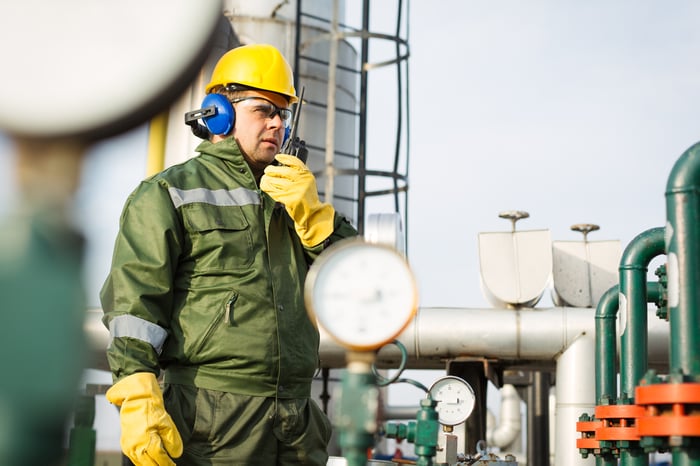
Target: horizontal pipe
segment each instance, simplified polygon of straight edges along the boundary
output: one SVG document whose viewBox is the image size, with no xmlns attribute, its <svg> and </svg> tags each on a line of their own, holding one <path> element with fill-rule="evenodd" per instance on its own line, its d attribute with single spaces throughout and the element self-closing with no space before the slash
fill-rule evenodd
<svg viewBox="0 0 700 466">
<path fill-rule="evenodd" d="M 575 340 L 583 335 L 595 336 L 595 309 L 558 307 L 538 309 L 490 309 L 429 307 L 420 309 L 412 322 L 397 338 L 406 347 L 408 354 L 407 369 L 444 369 L 446 360 L 474 357 L 500 360 L 506 365 L 537 368 L 545 365 L 553 368 L 558 358 Z M 656 317 L 654 311 L 649 311 L 649 353 L 651 366 L 662 368 L 668 364 L 669 326 Z M 339 368 L 345 367 L 345 350 L 322 330 L 320 349 L 322 367 Z M 381 367 L 397 367 L 401 358 L 400 352 L 392 345 L 380 350 L 377 356 L 377 365 Z M 590 373 L 592 381 L 595 373 Z"/>
<path fill-rule="evenodd" d="M 594 308 L 555 308 L 513 310 L 457 308 L 421 308 L 412 322 L 397 339 L 405 345 L 408 353 L 407 368 L 444 370 L 446 360 L 469 357 L 488 358 L 506 360 L 512 365 L 540 367 L 544 363 L 553 367 L 560 354 L 579 336 L 585 332 L 594 335 L 595 329 Z M 109 370 L 106 359 L 105 351 L 109 341 L 109 334 L 101 321 L 102 309 L 89 309 L 84 324 L 91 353 L 91 368 Z M 668 363 L 669 332 L 668 325 L 650 314 L 649 335 L 650 366 L 661 367 Z M 323 367 L 342 368 L 346 367 L 345 349 L 334 341 L 325 331 L 321 330 L 320 354 Z M 377 366 L 397 367 L 401 358 L 400 351 L 391 345 L 379 351 L 377 358 Z"/>
</svg>

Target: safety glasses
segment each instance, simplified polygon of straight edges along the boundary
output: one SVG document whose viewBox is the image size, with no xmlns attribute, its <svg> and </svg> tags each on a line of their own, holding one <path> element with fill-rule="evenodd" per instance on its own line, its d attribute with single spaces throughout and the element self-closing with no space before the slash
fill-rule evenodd
<svg viewBox="0 0 700 466">
<path fill-rule="evenodd" d="M 251 96 L 231 100 L 232 105 L 242 102 L 251 102 L 246 104 L 245 103 L 246 108 L 260 119 L 272 119 L 278 114 L 283 122 L 288 122 L 292 116 L 292 110 L 287 108 L 280 108 L 270 101 L 262 97 Z"/>
</svg>

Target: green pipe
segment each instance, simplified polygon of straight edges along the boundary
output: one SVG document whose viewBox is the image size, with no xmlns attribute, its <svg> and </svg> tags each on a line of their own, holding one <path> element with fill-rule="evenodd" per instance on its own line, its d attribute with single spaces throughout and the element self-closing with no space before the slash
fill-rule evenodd
<svg viewBox="0 0 700 466">
<path fill-rule="evenodd" d="M 606 291 L 599 300 L 596 311 L 596 340 L 595 353 L 596 370 L 595 374 L 596 380 L 595 394 L 597 405 L 607 405 L 614 404 L 617 398 L 616 365 L 616 322 L 619 303 L 619 286 L 615 285 Z"/>
<path fill-rule="evenodd" d="M 603 294 L 598 304 L 596 312 L 596 393 L 596 404 L 601 405 L 607 405 L 614 404 L 617 399 L 617 374 L 616 359 L 617 355 L 616 334 L 616 325 L 619 302 L 619 286 L 615 285 Z M 647 303 L 658 303 L 662 292 L 662 286 L 656 282 L 647 282 Z"/>
<path fill-rule="evenodd" d="M 667 244 L 668 304 L 671 333 L 670 358 L 670 372 L 685 381 L 700 382 L 700 313 L 697 308 L 700 304 L 700 246 L 700 201 L 698 192 L 700 188 L 700 142 L 687 149 L 676 162 L 669 177 L 666 190 L 667 224 Z M 673 447 L 672 452 L 673 466 L 700 466 L 700 450 L 696 443 L 694 447 Z"/>
<path fill-rule="evenodd" d="M 619 302 L 621 343 L 620 360 L 620 393 L 618 404 L 634 404 L 634 389 L 642 379 L 648 367 L 647 316 L 647 267 L 653 258 L 664 253 L 664 228 L 653 228 L 640 234 L 632 240 L 623 253 L 619 267 L 620 285 Z M 620 466 L 648 466 L 648 454 L 639 446 L 620 448 Z"/>
<path fill-rule="evenodd" d="M 699 381 L 700 370 L 700 314 L 697 310 L 700 305 L 700 226 L 700 142 L 686 151 L 675 164 L 669 177 L 666 192 L 667 220 L 668 277 L 669 281 L 669 320 L 671 328 L 670 371 L 679 371 L 690 380 Z"/>
<path fill-rule="evenodd" d="M 619 285 L 614 285 L 603 294 L 598 303 L 595 317 L 596 321 L 595 358 L 596 365 L 595 378 L 596 383 L 595 392 L 596 405 L 614 404 L 617 396 L 616 369 L 616 321 L 619 299 Z M 601 454 L 596 456 L 596 466 L 613 466 L 617 464 L 617 459 L 608 453 L 604 453 L 601 447 Z"/>
<path fill-rule="evenodd" d="M 619 304 L 619 286 L 615 285 L 606 291 L 599 301 L 596 312 L 596 344 L 595 348 L 596 354 L 596 405 L 608 405 L 615 404 L 617 399 L 616 362 L 617 351 L 616 342 L 616 323 Z M 662 287 L 657 282 L 647 282 L 647 302 L 658 302 L 662 292 Z M 611 466 L 617 464 L 617 459 L 610 454 L 596 455 L 596 466 Z"/>
<path fill-rule="evenodd" d="M 640 234 L 632 240 L 623 253 L 619 266 L 620 284 L 620 307 L 622 328 L 619 329 L 621 336 L 620 369 L 620 401 L 624 404 L 632 404 L 635 388 L 642 379 L 648 367 L 647 334 L 647 267 L 653 258 L 665 252 L 664 245 L 664 228 L 659 227 L 650 229 Z"/>
</svg>

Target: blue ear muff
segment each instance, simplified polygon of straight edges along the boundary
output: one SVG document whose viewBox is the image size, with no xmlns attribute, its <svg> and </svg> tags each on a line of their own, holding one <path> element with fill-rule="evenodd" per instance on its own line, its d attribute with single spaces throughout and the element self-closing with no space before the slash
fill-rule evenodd
<svg viewBox="0 0 700 466">
<path fill-rule="evenodd" d="M 210 132 L 217 135 L 228 134 L 234 126 L 235 118 L 235 111 L 231 103 L 224 95 L 218 94 L 208 94 L 204 99 L 202 103 L 202 108 L 214 108 L 214 113 L 202 118 L 205 125 Z"/>
</svg>

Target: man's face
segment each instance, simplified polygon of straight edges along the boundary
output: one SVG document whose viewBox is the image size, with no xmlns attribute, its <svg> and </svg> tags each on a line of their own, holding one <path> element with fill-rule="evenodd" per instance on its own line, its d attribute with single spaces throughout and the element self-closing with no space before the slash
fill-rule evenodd
<svg viewBox="0 0 700 466">
<path fill-rule="evenodd" d="M 263 169 L 273 161 L 275 155 L 279 152 L 284 136 L 285 129 L 284 114 L 289 118 L 288 103 L 284 96 L 266 91 L 251 90 L 245 92 L 238 98 L 233 100 L 235 112 L 235 121 L 233 134 L 244 156 L 253 169 Z M 283 109 L 283 114 L 279 113 L 276 109 Z"/>
</svg>

